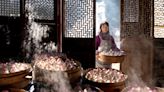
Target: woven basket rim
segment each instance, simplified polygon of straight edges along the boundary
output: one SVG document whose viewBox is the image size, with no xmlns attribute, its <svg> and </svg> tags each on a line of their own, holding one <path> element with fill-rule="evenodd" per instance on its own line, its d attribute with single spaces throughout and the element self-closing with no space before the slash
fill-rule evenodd
<svg viewBox="0 0 164 92">
<path fill-rule="evenodd" d="M 0 78 L 3 78 L 15 76 L 22 74 L 28 73 L 32 71 L 32 67 L 31 64 L 27 63 L 21 63 L 23 64 L 27 64 L 28 66 L 28 68 L 24 70 L 19 71 L 11 73 L 4 74 L 0 74 Z"/>
</svg>

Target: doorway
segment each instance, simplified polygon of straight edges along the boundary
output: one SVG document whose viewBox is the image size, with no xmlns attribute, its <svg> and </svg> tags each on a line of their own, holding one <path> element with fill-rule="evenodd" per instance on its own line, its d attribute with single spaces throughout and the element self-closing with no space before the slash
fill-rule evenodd
<svg viewBox="0 0 164 92">
<path fill-rule="evenodd" d="M 97 37 L 100 31 L 100 24 L 103 22 L 107 21 L 109 24 L 109 32 L 112 37 L 113 35 L 113 37 L 118 48 L 120 48 L 120 6 L 121 0 L 96 0 L 96 35 Z M 120 69 L 120 64 L 118 63 L 114 63 L 113 65 L 112 63 L 112 68 L 119 69 Z"/>
</svg>

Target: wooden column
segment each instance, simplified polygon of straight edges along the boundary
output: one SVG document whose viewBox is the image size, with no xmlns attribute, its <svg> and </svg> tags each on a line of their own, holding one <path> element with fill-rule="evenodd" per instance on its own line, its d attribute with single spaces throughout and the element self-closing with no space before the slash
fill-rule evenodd
<svg viewBox="0 0 164 92">
<path fill-rule="evenodd" d="M 62 39 L 63 25 L 63 0 L 57 0 L 57 52 L 62 52 Z"/>
</svg>

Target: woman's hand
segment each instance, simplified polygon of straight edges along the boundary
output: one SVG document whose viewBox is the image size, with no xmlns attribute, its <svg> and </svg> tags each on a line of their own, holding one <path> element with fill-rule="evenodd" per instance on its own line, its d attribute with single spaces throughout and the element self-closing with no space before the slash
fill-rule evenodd
<svg viewBox="0 0 164 92">
<path fill-rule="evenodd" d="M 98 60 L 99 56 L 99 52 L 100 51 L 96 50 L 96 60 Z"/>
</svg>

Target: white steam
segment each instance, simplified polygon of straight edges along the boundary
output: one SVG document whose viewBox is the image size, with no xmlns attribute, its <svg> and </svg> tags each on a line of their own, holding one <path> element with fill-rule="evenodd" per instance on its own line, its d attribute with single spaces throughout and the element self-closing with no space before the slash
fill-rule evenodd
<svg viewBox="0 0 164 92">
<path fill-rule="evenodd" d="M 154 86 L 154 82 L 152 76 L 152 63 L 153 65 L 152 58 L 153 48 L 153 44 L 151 39 L 147 38 L 143 35 L 138 36 L 128 37 L 122 40 L 121 48 L 126 52 L 126 57 L 123 63 L 122 64 L 122 69 L 127 75 L 128 73 L 128 81 L 127 86 L 136 85 L 140 87 L 152 87 Z M 144 92 L 148 92 L 146 91 L 141 91 Z"/>
<path fill-rule="evenodd" d="M 34 10 L 34 7 L 28 4 L 26 6 L 26 10 L 27 12 L 26 17 L 28 17 L 28 21 L 27 28 L 26 36 L 27 36 L 25 40 L 23 45 L 24 45 L 25 50 L 27 54 L 26 53 L 26 57 L 30 57 L 30 56 L 32 53 L 34 57 L 36 55 L 34 54 L 39 54 L 46 51 L 46 52 L 50 53 L 54 51 L 56 51 L 56 47 L 54 42 L 50 41 L 49 43 L 43 43 L 43 40 L 41 39 L 49 37 L 48 30 L 49 32 L 49 27 L 46 25 L 44 25 L 44 26 L 34 21 L 34 20 L 39 18 Z M 43 87 L 39 88 L 40 92 L 72 92 L 71 89 L 68 79 L 68 76 L 62 72 L 51 72 L 47 73 L 43 73 L 44 79 L 47 83 L 42 83 L 47 85 L 51 88 L 49 89 Z M 42 78 L 41 75 L 40 78 Z M 37 71 L 36 69 L 35 71 Z"/>
<path fill-rule="evenodd" d="M 26 34 L 26 35 L 23 46 L 24 46 L 27 58 L 28 56 L 29 58 L 31 53 L 35 54 L 40 53 L 45 51 L 50 52 L 56 51 L 56 47 L 54 42 L 50 41 L 49 43 L 44 43 L 43 44 L 42 39 L 45 38 L 49 37 L 48 30 L 49 32 L 49 27 L 46 25 L 42 25 L 38 23 L 35 22 L 34 19 L 38 18 L 38 17 L 35 11 L 34 10 L 33 6 L 32 6 L 28 4 L 26 6 L 26 10 L 27 12 L 26 17 L 28 17 L 27 29 Z"/>
<path fill-rule="evenodd" d="M 72 92 L 71 89 L 70 83 L 69 83 L 67 74 L 62 72 L 53 72 L 55 73 L 49 73 L 44 75 L 47 76 L 43 79 L 47 80 L 46 86 L 47 85 L 51 85 L 50 89 L 44 88 L 44 87 L 40 89 L 40 92 L 50 92 L 48 91 L 53 92 Z"/>
</svg>

